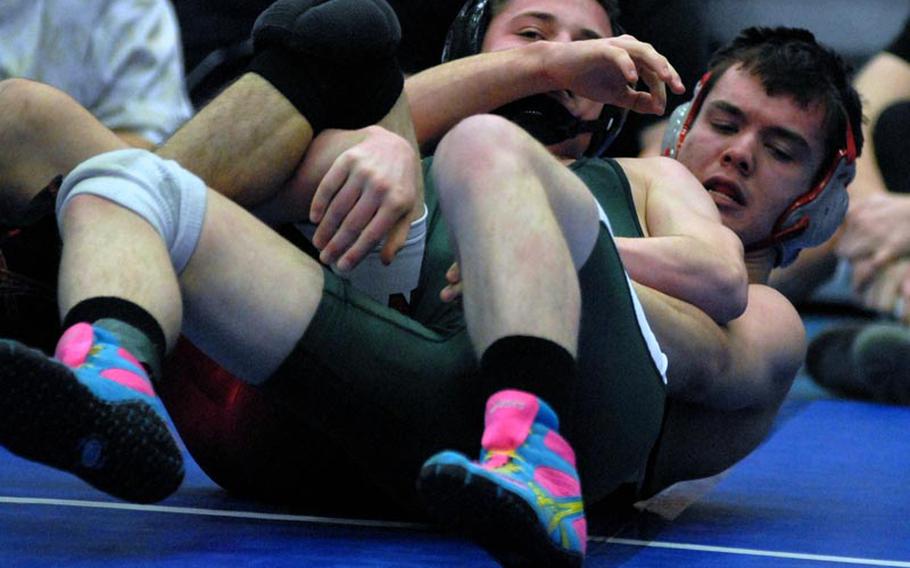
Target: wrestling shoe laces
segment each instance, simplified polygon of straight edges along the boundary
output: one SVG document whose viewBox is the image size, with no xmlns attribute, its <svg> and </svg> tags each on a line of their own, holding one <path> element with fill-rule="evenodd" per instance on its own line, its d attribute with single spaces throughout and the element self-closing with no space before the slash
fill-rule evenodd
<svg viewBox="0 0 910 568">
<path fill-rule="evenodd" d="M 431 516 L 441 524 L 469 536 L 486 549 L 504 566 L 582 566 L 586 544 L 587 530 L 579 479 L 576 471 L 574 452 L 558 431 L 558 420 L 552 409 L 540 399 L 522 391 L 500 391 L 488 400 L 480 460 L 475 462 L 457 452 L 445 451 L 430 458 L 421 469 L 417 487 Z"/>
<path fill-rule="evenodd" d="M 54 360 L 15 341 L 0 339 L 0 443 L 18 455 L 74 474 L 95 487 L 121 499 L 143 503 L 161 500 L 175 491 L 182 481 L 184 472 L 181 452 L 168 428 L 163 405 L 155 394 L 146 372 L 134 357 L 118 345 L 116 336 L 101 327 L 80 323 L 68 328 L 59 341 Z"/>
</svg>

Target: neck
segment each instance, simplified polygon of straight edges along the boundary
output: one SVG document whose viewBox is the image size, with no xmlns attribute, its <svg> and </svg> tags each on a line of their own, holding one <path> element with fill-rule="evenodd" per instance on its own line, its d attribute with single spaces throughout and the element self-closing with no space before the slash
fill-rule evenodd
<svg viewBox="0 0 910 568">
<path fill-rule="evenodd" d="M 745 253 L 745 262 L 750 284 L 767 284 L 769 280 L 771 271 L 773 268 L 776 255 L 772 248 L 768 247 Z"/>
</svg>

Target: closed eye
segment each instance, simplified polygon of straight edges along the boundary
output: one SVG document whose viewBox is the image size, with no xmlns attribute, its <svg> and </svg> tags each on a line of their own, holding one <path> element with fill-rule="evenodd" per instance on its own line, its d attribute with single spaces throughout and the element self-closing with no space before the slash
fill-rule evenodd
<svg viewBox="0 0 910 568">
<path fill-rule="evenodd" d="M 538 29 L 534 28 L 526 28 L 521 30 L 516 34 L 524 38 L 534 40 L 539 40 L 546 39 L 542 32 Z"/>
<path fill-rule="evenodd" d="M 732 134 L 737 132 L 738 128 L 736 124 L 727 122 L 713 121 L 711 124 L 712 128 L 718 132 L 725 134 Z"/>
<path fill-rule="evenodd" d="M 774 159 L 781 162 L 786 163 L 792 162 L 795 158 L 787 151 L 779 148 L 772 145 L 767 145 L 768 150 Z"/>
</svg>

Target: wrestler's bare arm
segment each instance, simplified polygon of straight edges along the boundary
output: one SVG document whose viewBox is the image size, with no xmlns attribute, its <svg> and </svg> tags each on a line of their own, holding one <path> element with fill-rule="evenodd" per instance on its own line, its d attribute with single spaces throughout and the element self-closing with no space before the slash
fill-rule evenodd
<svg viewBox="0 0 910 568">
<path fill-rule="evenodd" d="M 696 306 L 720 323 L 725 323 L 739 316 L 745 310 L 747 277 L 741 240 L 722 224 L 715 205 L 704 189 L 684 166 L 667 158 L 619 159 L 633 187 L 633 195 L 648 238 L 617 238 L 616 242 L 626 268 L 633 280 Z"/>
<path fill-rule="evenodd" d="M 405 88 L 410 104 L 402 99 L 381 125 L 413 142 L 436 138 L 462 118 L 492 109 L 529 94 L 567 88 L 597 99 L 641 112 L 662 113 L 666 101 L 665 82 L 675 93 L 683 90 L 682 83 L 670 64 L 649 45 L 628 36 L 574 42 L 535 42 L 524 47 L 503 52 L 485 54 L 440 66 L 409 79 Z M 346 151 L 364 140 L 362 132 L 331 131 L 319 135 L 333 140 L 312 145 L 298 171 L 266 207 L 270 210 L 294 211 L 286 205 L 308 201 L 316 193 L 308 216 L 321 224 L 315 245 L 323 250 L 324 263 L 343 258 L 345 264 L 355 265 L 372 245 L 388 235 L 382 258 L 388 262 L 405 239 L 409 223 L 421 213 L 422 187 L 418 176 L 401 175 L 401 160 L 385 160 L 386 168 L 376 159 L 371 168 L 360 168 L 361 176 L 346 176 L 344 167 L 369 158 L 370 153 Z M 344 171 L 328 177 L 333 183 L 319 182 L 342 152 L 346 158 L 340 167 Z M 640 78 L 649 89 L 641 90 L 631 87 Z M 409 108 L 416 127 L 416 134 L 406 118 Z M 375 187 L 393 187 L 378 197 Z M 399 182 L 406 176 L 415 179 L 403 187 Z M 354 201 L 349 196 L 362 193 L 363 197 Z"/>
<path fill-rule="evenodd" d="M 410 123 L 405 120 L 407 106 L 403 98 L 380 125 L 376 125 L 357 130 L 326 130 L 315 138 L 291 178 L 267 201 L 254 209 L 256 215 L 271 225 L 292 222 L 308 221 L 318 226 L 312 242 L 321 251 L 320 260 L 327 264 L 338 262 L 340 267 L 354 267 L 377 242 L 386 239 L 380 258 L 389 263 L 405 241 L 411 221 L 423 214 L 423 184 L 418 154 Z M 404 124 L 392 124 L 395 120 Z"/>
<path fill-rule="evenodd" d="M 347 264 L 356 265 L 375 244 L 388 236 L 382 258 L 389 260 L 405 240 L 410 222 L 422 212 L 422 186 L 420 182 L 415 139 L 408 106 L 403 94 L 378 125 L 398 136 L 392 137 L 369 128 L 352 131 L 325 130 L 315 139 L 321 142 L 314 146 L 313 131 L 302 115 L 269 83 L 257 75 L 248 73 L 226 90 L 164 145 L 157 153 L 181 162 L 221 193 L 247 208 L 259 207 L 273 221 L 310 220 L 313 196 L 328 194 L 335 207 L 329 216 L 322 215 L 328 208 L 318 211 L 324 238 L 323 245 L 329 247 L 325 262 L 332 262 L 344 257 Z M 391 140 L 384 167 L 376 167 L 375 152 L 358 151 L 357 146 L 375 144 L 378 139 Z M 321 194 L 317 189 L 325 174 L 335 166 L 334 185 L 326 184 Z M 343 222 L 335 219 L 338 208 L 343 209 Z M 394 184 L 396 191 L 385 191 Z M 280 219 L 274 211 L 282 211 Z"/>
<path fill-rule="evenodd" d="M 583 97 L 645 113 L 663 113 L 666 101 L 666 85 L 677 95 L 685 91 L 679 76 L 666 59 L 650 46 L 627 35 L 617 37 L 569 42 L 536 41 L 515 49 L 480 54 L 439 65 L 412 76 L 406 82 L 405 91 L 410 102 L 419 143 L 423 146 L 433 143 L 460 120 L 470 115 L 488 112 L 516 99 L 539 93 L 567 89 Z M 640 77 L 649 90 L 632 88 Z"/>
</svg>

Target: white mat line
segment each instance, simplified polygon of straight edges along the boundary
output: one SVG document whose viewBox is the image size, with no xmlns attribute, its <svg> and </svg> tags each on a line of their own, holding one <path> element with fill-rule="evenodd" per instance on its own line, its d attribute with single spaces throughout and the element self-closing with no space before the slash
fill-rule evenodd
<svg viewBox="0 0 910 568">
<path fill-rule="evenodd" d="M 148 512 L 273 521 L 311 523 L 330 525 L 426 530 L 427 524 L 336 518 L 313 516 L 214 509 L 157 505 L 145 505 L 126 503 L 98 501 L 0 496 L 0 504 L 75 507 L 114 510 Z M 910 562 L 900 561 L 786 552 L 656 541 L 647 541 L 610 537 L 591 537 L 590 541 L 634 546 L 685 550 L 792 559 L 885 567 L 910 568 Z"/>
<path fill-rule="evenodd" d="M 820 562 L 828 562 L 874 566 L 882 566 L 904 568 L 910 568 L 910 562 L 905 561 L 873 559 L 827 555 L 823 555 L 741 548 L 655 541 L 646 541 L 631 539 L 603 537 L 591 537 L 591 541 L 634 546 L 699 551 L 743 555 L 806 560 Z"/>
<path fill-rule="evenodd" d="M 335 518 L 314 516 L 214 509 L 157 505 L 151 505 L 98 501 L 0 496 L 0 504 L 34 505 L 72 507 L 177 514 L 275 521 L 314 523 L 336 525 L 387 528 L 412 529 L 427 530 L 427 525 L 415 523 L 380 521 L 376 520 Z"/>
</svg>

